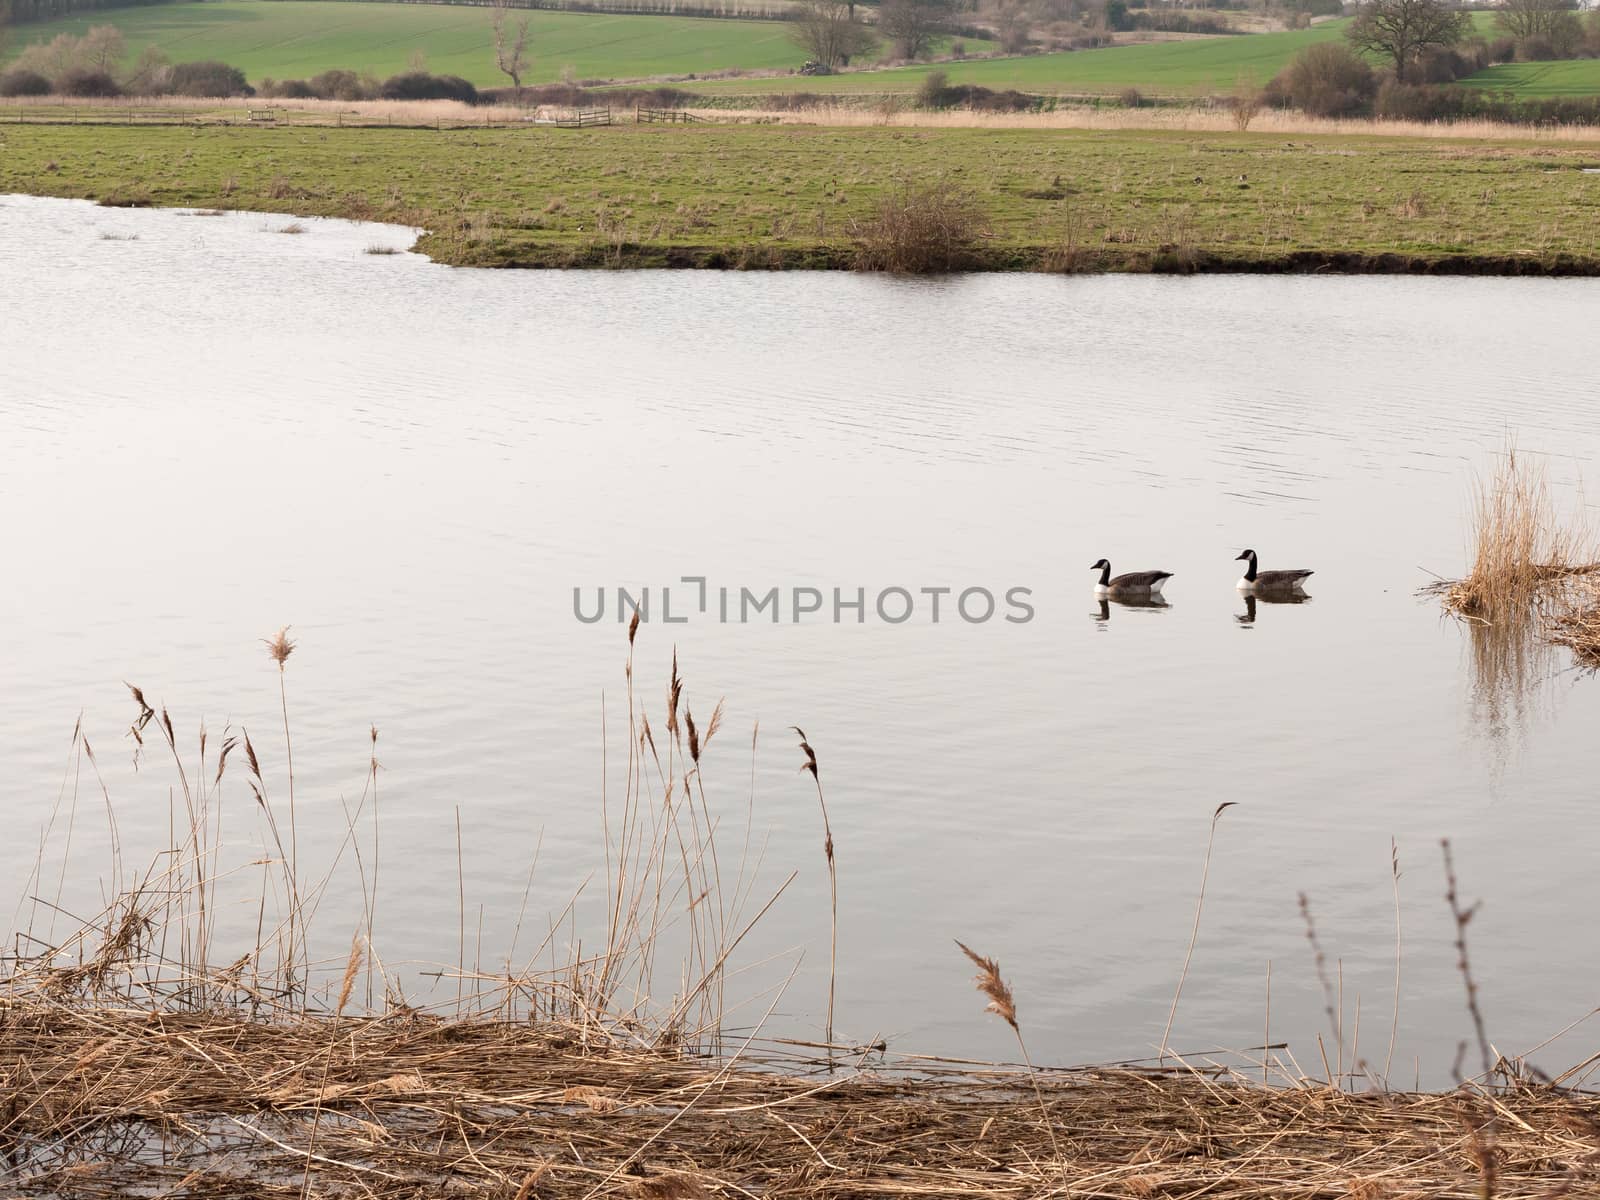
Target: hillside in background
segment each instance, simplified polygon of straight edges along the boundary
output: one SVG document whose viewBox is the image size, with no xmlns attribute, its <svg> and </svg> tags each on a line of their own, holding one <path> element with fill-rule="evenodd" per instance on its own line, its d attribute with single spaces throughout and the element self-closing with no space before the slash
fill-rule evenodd
<svg viewBox="0 0 1600 1200">
<path fill-rule="evenodd" d="M 9 56 L 32 42 L 45 42 L 63 32 L 81 36 L 92 24 L 113 24 L 123 31 L 131 57 L 153 44 L 176 61 L 217 59 L 241 68 L 251 80 L 307 77 L 335 67 L 371 72 L 383 77 L 406 70 L 414 54 L 421 54 L 432 72 L 458 75 L 484 87 L 508 82 L 495 68 L 490 31 L 488 7 L 383 3 L 335 3 L 324 0 L 212 0 L 203 4 L 183 3 L 126 8 L 13 27 Z M 526 14 L 531 22 L 533 65 L 524 82 L 551 82 L 569 70 L 579 78 L 614 79 L 693 74 L 730 69 L 792 69 L 804 59 L 783 22 L 531 11 Z"/>
<path fill-rule="evenodd" d="M 1299 31 L 1187 39 L 1068 52 L 934 64 L 806 79 L 726 80 L 713 85 L 720 91 L 743 93 L 802 90 L 816 93 L 914 92 L 930 70 L 945 70 L 951 83 L 1036 93 L 1115 94 L 1130 86 L 1160 96 L 1203 95 L 1228 91 L 1241 78 L 1261 84 L 1283 67 L 1299 50 L 1316 42 L 1340 38 L 1344 22 L 1334 22 Z"/>
</svg>

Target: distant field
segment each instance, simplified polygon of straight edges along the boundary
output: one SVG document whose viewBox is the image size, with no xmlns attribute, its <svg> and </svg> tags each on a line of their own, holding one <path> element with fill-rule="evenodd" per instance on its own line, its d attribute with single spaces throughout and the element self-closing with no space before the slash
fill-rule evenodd
<svg viewBox="0 0 1600 1200">
<path fill-rule="evenodd" d="M 1306 30 L 1140 44 L 1091 50 L 848 73 L 831 77 L 712 81 L 698 90 L 750 95 L 799 91 L 844 95 L 914 92 L 930 70 L 945 70 L 952 83 L 1048 94 L 1113 95 L 1131 86 L 1153 97 L 1180 97 L 1224 93 L 1242 78 L 1261 85 L 1282 69 L 1297 52 L 1312 44 L 1341 38 L 1348 21 L 1333 21 Z M 1508 90 L 1529 98 L 1600 94 L 1600 60 L 1497 65 L 1462 81 L 1462 85 Z M 1491 13 L 1475 13 L 1476 34 L 1489 38 L 1495 36 Z"/>
<path fill-rule="evenodd" d="M 746 94 L 801 91 L 837 94 L 914 91 L 930 70 L 946 70 L 952 83 L 1037 93 L 1114 94 L 1130 86 L 1157 96 L 1200 95 L 1228 90 L 1242 77 L 1263 84 L 1305 46 L 1341 37 L 1344 22 L 1330 22 L 1302 31 L 1230 36 L 1113 47 L 1092 50 L 850 73 L 828 77 L 717 81 L 701 89 Z"/>
<path fill-rule="evenodd" d="M 327 2 L 323 0 L 210 0 L 114 10 L 14 29 L 9 54 L 63 32 L 82 34 L 91 24 L 111 23 L 123 30 L 132 55 L 153 44 L 177 61 L 217 58 L 242 68 L 251 80 L 306 77 L 334 67 L 369 71 L 382 77 L 404 70 L 415 52 L 422 52 L 431 71 L 460 75 L 481 86 L 506 84 L 493 65 L 487 9 L 475 6 Z M 946 70 L 952 82 L 1033 93 L 1114 95 L 1131 86 L 1152 97 L 1198 96 L 1228 91 L 1241 79 L 1263 84 L 1305 46 L 1342 37 L 1345 21 L 1300 31 L 1203 38 L 1079 51 L 847 73 L 829 77 L 780 76 L 697 82 L 694 90 L 733 95 L 755 95 L 801 91 L 845 95 L 914 92 L 931 70 Z M 581 79 L 623 80 L 710 73 L 729 69 L 790 71 L 803 57 L 782 23 L 650 16 L 532 12 L 533 64 L 526 83 L 554 82 L 568 69 Z M 1600 60 L 1498 65 L 1461 82 L 1529 97 L 1600 94 Z M 1476 14 L 1480 34 L 1492 35 L 1489 15 Z M 980 51 L 985 43 L 967 38 L 968 46 Z"/>
<path fill-rule="evenodd" d="M 378 3 L 331 3 L 314 0 L 208 0 L 204 3 L 184 3 L 112 10 L 64 20 L 15 27 L 9 54 L 28 43 L 46 41 L 63 32 L 80 34 L 93 24 L 113 24 L 122 29 L 132 55 L 153 43 L 176 61 L 218 59 L 241 68 L 251 80 L 306 77 L 331 68 L 367 69 L 382 77 L 404 70 L 414 51 L 421 51 L 433 72 L 461 75 L 479 85 L 503 85 L 508 81 L 494 69 L 487 8 L 480 7 Z M 551 82 L 569 67 L 580 78 L 616 79 L 689 74 L 733 68 L 755 69 L 794 68 L 803 58 L 781 22 L 531 12 L 533 67 L 525 82 Z"/>
<path fill-rule="evenodd" d="M 1600 59 L 1506 64 L 1492 66 L 1462 81 L 1464 85 L 1512 92 L 1520 97 L 1536 98 L 1596 95 L 1600 90 Z"/>
</svg>

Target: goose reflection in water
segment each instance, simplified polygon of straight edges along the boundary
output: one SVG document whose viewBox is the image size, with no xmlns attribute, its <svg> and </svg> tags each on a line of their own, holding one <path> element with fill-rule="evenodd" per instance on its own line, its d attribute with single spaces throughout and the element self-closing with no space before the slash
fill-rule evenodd
<svg viewBox="0 0 1600 1200">
<path fill-rule="evenodd" d="M 1098 599 L 1098 610 L 1091 614 L 1096 623 L 1103 625 L 1110 621 L 1112 606 L 1128 609 L 1168 610 L 1174 607 L 1157 593 L 1145 595 L 1123 596 L 1103 596 Z"/>
<path fill-rule="evenodd" d="M 1245 594 L 1243 598 L 1245 603 L 1245 613 L 1235 615 L 1236 622 L 1247 627 L 1255 624 L 1257 617 L 1257 605 L 1295 605 L 1307 603 L 1313 598 L 1304 592 L 1288 592 L 1276 594 Z"/>
</svg>

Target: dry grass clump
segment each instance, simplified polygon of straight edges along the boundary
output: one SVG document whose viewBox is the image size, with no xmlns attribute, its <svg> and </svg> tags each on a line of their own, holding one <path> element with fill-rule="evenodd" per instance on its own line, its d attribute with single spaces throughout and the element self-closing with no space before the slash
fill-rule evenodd
<svg viewBox="0 0 1600 1200">
<path fill-rule="evenodd" d="M 975 193 L 946 178 L 918 183 L 902 183 L 878 201 L 872 216 L 852 222 L 849 230 L 857 245 L 857 269 L 904 274 L 946 273 L 970 266 L 972 249 L 988 231 L 989 219 Z"/>
<path fill-rule="evenodd" d="M 1562 518 L 1555 509 L 1542 464 L 1509 448 L 1502 457 L 1491 480 L 1477 484 L 1473 528 L 1474 556 L 1469 575 L 1443 589 L 1446 609 L 1463 617 L 1495 624 L 1516 620 L 1558 598 L 1558 588 L 1573 578 L 1600 569 L 1600 544 L 1583 517 Z"/>
<path fill-rule="evenodd" d="M 1441 596 L 1445 610 L 1463 621 L 1469 629 L 1475 697 L 1494 729 L 1506 725 L 1508 713 L 1521 713 L 1539 682 L 1550 675 L 1550 646 L 1558 644 L 1572 647 L 1581 664 L 1600 665 L 1600 614 L 1591 600 L 1595 593 L 1589 578 L 1600 569 L 1600 537 L 1584 514 L 1563 515 L 1557 510 L 1542 463 L 1510 447 L 1501 457 L 1491 478 L 1475 487 L 1472 569 L 1463 579 L 1432 584 L 1426 591 Z"/>
</svg>

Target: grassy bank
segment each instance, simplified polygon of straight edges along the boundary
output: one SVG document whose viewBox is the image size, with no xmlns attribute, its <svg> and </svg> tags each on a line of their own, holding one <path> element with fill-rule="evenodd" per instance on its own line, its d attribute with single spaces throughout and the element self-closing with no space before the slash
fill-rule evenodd
<svg viewBox="0 0 1600 1200">
<path fill-rule="evenodd" d="M 988 227 L 970 253 L 976 269 L 1169 270 L 1345 270 L 1600 273 L 1600 177 L 1582 170 L 1600 164 L 1600 152 L 1581 143 L 1066 129 L 942 129 L 733 126 L 483 129 L 213 128 L 1 125 L 0 190 L 145 205 L 217 207 L 400 221 L 428 228 L 419 250 L 457 265 L 843 267 L 854 262 L 857 226 L 900 181 L 948 177 L 973 192 Z"/>
</svg>

